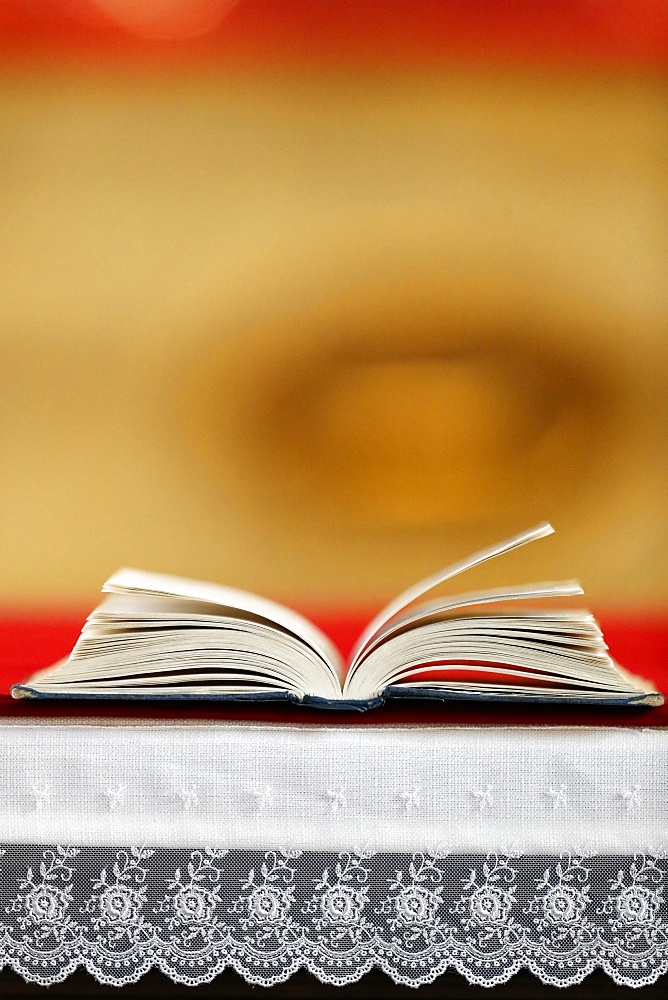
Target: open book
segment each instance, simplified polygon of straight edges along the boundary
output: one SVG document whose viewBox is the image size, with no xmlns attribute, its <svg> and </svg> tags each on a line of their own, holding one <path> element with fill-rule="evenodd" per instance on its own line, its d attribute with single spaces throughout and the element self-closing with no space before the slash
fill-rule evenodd
<svg viewBox="0 0 668 1000">
<path fill-rule="evenodd" d="M 482 563 L 554 532 L 550 524 L 544 524 L 456 563 L 407 589 L 389 604 L 366 627 L 346 664 L 330 640 L 306 618 L 279 604 L 237 589 L 130 569 L 120 570 L 104 584 L 105 600 L 91 613 L 69 658 L 36 674 L 11 690 L 14 697 L 53 697 L 183 699 L 289 700 L 331 708 L 372 708 L 389 697 L 528 701 L 593 702 L 609 704 L 660 705 L 664 698 L 647 684 L 623 671 L 610 657 L 594 616 L 583 610 L 545 610 L 543 599 L 568 597 L 584 593 L 576 581 L 508 587 L 419 601 L 442 584 Z M 540 606 L 517 608 L 517 602 L 540 602 Z"/>
</svg>

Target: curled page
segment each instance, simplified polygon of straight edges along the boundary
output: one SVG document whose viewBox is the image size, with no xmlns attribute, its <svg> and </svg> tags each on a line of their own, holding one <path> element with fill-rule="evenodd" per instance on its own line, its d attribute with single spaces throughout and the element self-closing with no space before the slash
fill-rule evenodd
<svg viewBox="0 0 668 1000">
<path fill-rule="evenodd" d="M 403 630 L 427 622 L 437 616 L 446 616 L 461 610 L 489 604 L 516 601 L 539 600 L 583 595 L 584 591 L 577 580 L 548 582 L 522 586 L 504 587 L 461 594 L 449 599 L 442 598 L 427 602 L 420 603 L 416 609 L 404 611 L 395 615 L 378 629 L 374 637 L 368 641 L 358 655 L 358 665 L 374 649 Z"/>
<path fill-rule="evenodd" d="M 150 595 L 172 597 L 206 603 L 218 608 L 229 608 L 265 619 L 295 636 L 311 648 L 319 656 L 330 672 L 334 673 L 341 685 L 344 670 L 340 654 L 329 638 L 307 619 L 293 610 L 273 601 L 239 589 L 173 576 L 126 568 L 114 574 L 103 586 L 103 592 L 122 594 L 140 593 Z"/>
<path fill-rule="evenodd" d="M 368 647 L 388 623 L 415 601 L 446 581 L 466 571 L 491 559 L 555 532 L 550 523 L 544 522 L 505 541 L 486 548 L 447 567 L 409 587 L 384 607 L 365 629 L 354 648 L 351 657 L 349 674 L 355 669 L 360 659 Z"/>
</svg>

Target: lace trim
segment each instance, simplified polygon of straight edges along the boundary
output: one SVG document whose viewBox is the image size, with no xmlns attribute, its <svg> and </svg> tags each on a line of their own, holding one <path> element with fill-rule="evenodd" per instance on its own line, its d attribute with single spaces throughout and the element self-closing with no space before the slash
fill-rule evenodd
<svg viewBox="0 0 668 1000">
<path fill-rule="evenodd" d="M 566 854 L 560 857 L 373 853 L 360 851 L 335 854 L 288 851 L 243 851 L 12 845 L 0 849 L 0 966 L 10 965 L 26 979 L 47 985 L 62 980 L 81 964 L 101 982 L 119 985 L 134 981 L 154 965 L 176 981 L 194 985 L 211 980 L 229 965 L 250 982 L 268 986 L 284 980 L 302 966 L 324 982 L 341 985 L 355 981 L 376 965 L 396 982 L 417 986 L 453 967 L 473 983 L 491 985 L 506 981 L 523 966 L 547 983 L 563 986 L 579 982 L 597 966 L 619 983 L 634 986 L 648 985 L 668 970 L 668 912 L 665 897 L 668 867 L 664 856 L 613 857 Z"/>
</svg>

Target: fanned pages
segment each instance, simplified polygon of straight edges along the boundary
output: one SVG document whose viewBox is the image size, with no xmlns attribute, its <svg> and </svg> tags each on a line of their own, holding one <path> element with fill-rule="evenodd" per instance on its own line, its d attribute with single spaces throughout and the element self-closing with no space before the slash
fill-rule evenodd
<svg viewBox="0 0 668 1000">
<path fill-rule="evenodd" d="M 330 640 L 310 621 L 283 605 L 234 588 L 131 569 L 118 570 L 104 585 L 105 598 L 88 618 L 69 658 L 13 687 L 13 697 L 40 697 L 253 700 L 284 699 L 332 708 L 371 708 L 388 698 L 468 699 L 649 705 L 660 705 L 664 698 L 648 684 L 624 671 L 610 658 L 598 624 L 587 610 L 546 609 L 545 600 L 583 594 L 577 581 L 553 582 L 491 589 L 423 600 L 433 591 L 476 566 L 554 532 L 546 522 L 462 560 L 409 587 L 378 614 L 359 637 L 347 666 Z"/>
</svg>

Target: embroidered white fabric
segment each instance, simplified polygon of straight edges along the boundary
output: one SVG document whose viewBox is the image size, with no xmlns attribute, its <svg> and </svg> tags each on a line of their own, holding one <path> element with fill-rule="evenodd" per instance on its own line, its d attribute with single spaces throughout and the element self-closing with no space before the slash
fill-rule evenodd
<svg viewBox="0 0 668 1000">
<path fill-rule="evenodd" d="M 546 982 L 567 986 L 600 966 L 621 984 L 644 985 L 668 970 L 668 917 L 666 905 L 668 818 L 668 731 L 646 729 L 308 725 L 219 722 L 140 723 L 111 720 L 16 720 L 0 722 L 0 959 L 26 978 L 48 985 L 83 964 L 102 982 L 128 983 L 154 965 L 185 984 L 207 981 L 230 965 L 251 982 L 271 985 L 304 966 L 323 981 L 344 985 L 378 965 L 398 982 L 419 985 L 454 967 L 474 983 L 497 984 L 526 966 Z"/>
<path fill-rule="evenodd" d="M 662 853 L 668 839 L 668 731 L 654 729 L 505 727 L 298 725 L 222 722 L 162 723 L 92 720 L 77 722 L 44 719 L 0 721 L 0 842 L 96 845 L 144 843 L 157 847 L 198 847 L 255 850 L 278 848 L 320 851 L 370 850 L 380 852 L 446 851 L 463 853 L 512 852 L 558 856 L 564 851 L 609 854 Z"/>
<path fill-rule="evenodd" d="M 26 979 L 47 985 L 63 979 L 80 964 L 100 981 L 118 985 L 136 980 L 153 965 L 177 981 L 193 985 L 208 981 L 229 965 L 251 982 L 271 986 L 304 966 L 322 981 L 340 985 L 354 981 L 376 965 L 396 981 L 417 987 L 453 967 L 474 983 L 492 985 L 505 981 L 521 967 L 529 967 L 543 982 L 564 986 L 578 982 L 595 967 L 603 967 L 619 984 L 646 985 L 668 970 L 668 916 L 665 897 L 668 869 L 665 857 L 576 856 L 449 855 L 418 853 L 297 852 L 133 847 L 122 848 L 7 845 L 0 850 L 0 966 L 10 965 Z"/>
</svg>

